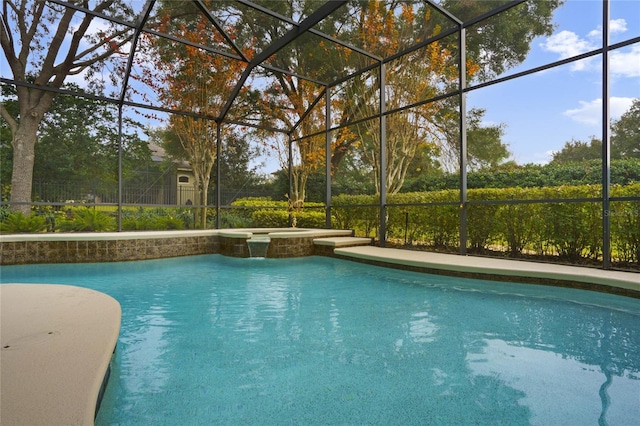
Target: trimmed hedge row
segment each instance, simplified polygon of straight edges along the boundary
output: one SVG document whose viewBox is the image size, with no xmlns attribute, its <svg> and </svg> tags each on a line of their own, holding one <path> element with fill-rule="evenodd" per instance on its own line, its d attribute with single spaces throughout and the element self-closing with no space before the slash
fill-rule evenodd
<svg viewBox="0 0 640 426">
<path fill-rule="evenodd" d="M 602 181 L 602 160 L 588 160 L 590 161 L 564 163 L 560 164 L 551 163 L 543 165 L 529 164 L 518 166 L 501 166 L 491 169 L 469 172 L 467 176 L 467 188 L 512 188 L 516 186 L 521 187 L 550 187 L 564 185 L 578 186 L 583 185 L 599 185 Z M 407 191 L 428 191 L 459 188 L 460 176 L 456 173 L 440 175 L 428 175 L 407 181 L 403 187 Z M 640 159 L 631 158 L 611 161 L 610 174 L 611 184 L 626 185 L 640 182 Z"/>
<path fill-rule="evenodd" d="M 467 247 L 471 252 L 504 251 L 508 256 L 518 257 L 524 255 L 555 256 L 575 263 L 585 259 L 597 260 L 602 258 L 602 204 L 598 202 L 537 202 L 542 199 L 585 199 L 601 197 L 601 187 L 592 185 L 538 188 L 474 189 L 468 190 L 467 225 Z M 394 241 L 425 245 L 440 249 L 454 249 L 459 246 L 460 209 L 457 190 L 437 191 L 388 195 L 387 222 L 387 239 Z M 640 264 L 640 201 L 612 201 L 608 213 L 610 219 L 611 247 L 614 258 L 619 262 Z M 359 236 L 376 236 L 379 222 L 379 210 L 374 196 L 355 196 L 341 195 L 333 199 L 333 225 L 338 228 L 354 229 Z M 624 186 L 612 186 L 611 197 L 639 197 L 640 183 Z M 523 204 L 510 203 L 510 200 L 532 200 Z M 409 203 L 422 203 L 427 205 L 416 206 Z"/>
<path fill-rule="evenodd" d="M 268 198 L 256 197 L 251 197 L 236 200 L 232 204 L 233 208 L 232 213 L 228 211 L 226 215 L 233 215 L 236 221 L 236 227 L 289 227 L 289 205 L 288 201 L 275 201 Z M 325 207 L 323 203 L 306 202 L 304 209 L 292 209 L 292 215 L 295 220 L 295 226 L 301 228 L 325 228 Z"/>
<path fill-rule="evenodd" d="M 614 261 L 628 265 L 640 265 L 640 182 L 624 186 L 616 185 L 611 186 L 611 196 L 622 200 L 610 202 L 610 210 L 603 212 L 601 202 L 584 200 L 601 198 L 601 185 L 568 186 L 533 188 L 489 188 L 468 190 L 467 220 L 467 247 L 472 252 L 500 251 L 511 257 L 530 256 L 552 256 L 575 263 L 587 260 L 602 260 L 603 213 L 610 218 L 610 244 Z M 461 209 L 458 190 L 390 194 L 387 199 L 387 239 L 392 242 L 422 245 L 445 250 L 456 250 L 460 243 L 459 233 Z M 2 209 L 0 217 L 0 231 L 8 233 L 54 231 L 107 231 L 116 229 L 114 213 L 79 207 L 64 212 L 51 212 L 46 216 L 24 216 Z M 264 198 L 248 198 L 235 201 L 232 209 L 222 211 L 223 227 L 289 227 L 289 205 L 287 201 L 275 201 Z M 378 197 L 369 195 L 340 195 L 332 198 L 332 223 L 334 228 L 355 230 L 357 235 L 369 237 L 377 236 L 379 225 Z M 123 213 L 123 226 L 124 230 L 157 229 L 178 229 L 190 227 L 191 216 L 188 210 L 168 211 L 157 209 L 150 211 L 140 209 Z M 305 203 L 304 209 L 294 209 L 291 214 L 295 217 L 297 228 L 325 228 L 325 206 L 321 203 Z M 55 216 L 55 222 L 49 223 L 48 219 Z M 543 200 L 571 200 L 539 202 Z"/>
</svg>

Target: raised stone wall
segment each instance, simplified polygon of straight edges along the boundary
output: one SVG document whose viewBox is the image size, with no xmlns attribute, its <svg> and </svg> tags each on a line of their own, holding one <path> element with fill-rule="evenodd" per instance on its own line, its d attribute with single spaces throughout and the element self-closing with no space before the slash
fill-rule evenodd
<svg viewBox="0 0 640 426">
<path fill-rule="evenodd" d="M 266 257 L 277 258 L 308 256 L 317 254 L 314 245 L 314 238 L 329 236 L 351 235 L 351 231 L 339 230 L 244 229 L 239 230 L 153 231 L 143 232 L 46 234 L 0 235 L 0 265 L 53 263 L 107 262 L 150 259 L 203 254 L 221 254 L 234 257 L 250 257 L 247 241 L 253 234 L 266 235 L 268 231 L 279 231 L 271 238 Z"/>
<path fill-rule="evenodd" d="M 65 240 L 61 239 L 53 240 L 1 241 L 0 246 L 0 265 L 42 263 L 68 263 L 91 262 L 104 262 L 151 259 L 169 257 L 215 253 L 219 253 L 219 243 L 217 234 L 208 236 L 175 236 L 163 238 L 148 238 L 130 239 L 86 240 Z M 96 233 L 96 239 L 101 236 Z"/>
</svg>

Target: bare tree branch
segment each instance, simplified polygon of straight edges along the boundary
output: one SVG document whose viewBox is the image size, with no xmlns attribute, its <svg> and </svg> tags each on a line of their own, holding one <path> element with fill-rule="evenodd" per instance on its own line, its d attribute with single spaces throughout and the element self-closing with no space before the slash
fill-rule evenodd
<svg viewBox="0 0 640 426">
<path fill-rule="evenodd" d="M 0 103 L 0 116 L 7 122 L 12 133 L 15 133 L 18 127 L 18 124 L 14 118 L 9 113 L 4 106 L 4 104 Z"/>
</svg>

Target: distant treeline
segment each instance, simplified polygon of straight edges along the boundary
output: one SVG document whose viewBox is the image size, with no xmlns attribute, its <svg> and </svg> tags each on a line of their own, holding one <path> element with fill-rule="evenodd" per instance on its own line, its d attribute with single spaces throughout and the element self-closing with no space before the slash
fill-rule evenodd
<svg viewBox="0 0 640 426">
<path fill-rule="evenodd" d="M 550 187 L 564 185 L 597 185 L 602 183 L 602 163 L 599 159 L 581 162 L 557 164 L 551 163 L 545 165 L 529 164 L 523 166 L 513 165 L 501 166 L 497 168 L 473 172 L 469 172 L 467 176 L 467 187 L 471 189 L 481 188 L 538 187 Z M 459 187 L 459 174 L 445 174 L 440 176 L 423 176 L 411 181 L 407 181 L 402 192 L 430 191 L 448 189 L 454 189 Z M 610 171 L 611 184 L 624 185 L 640 182 L 640 159 L 626 159 L 624 160 L 612 160 Z"/>
</svg>

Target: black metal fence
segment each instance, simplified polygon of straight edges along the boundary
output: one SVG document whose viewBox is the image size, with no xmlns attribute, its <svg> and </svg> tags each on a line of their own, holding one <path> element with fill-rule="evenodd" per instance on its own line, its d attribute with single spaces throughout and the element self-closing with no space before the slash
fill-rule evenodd
<svg viewBox="0 0 640 426">
<path fill-rule="evenodd" d="M 75 182 L 34 182 L 33 189 L 33 200 L 40 203 L 71 204 L 85 203 L 90 204 L 119 204 L 119 190 L 117 182 L 83 181 Z M 196 197 L 195 190 L 192 186 L 153 184 L 126 183 L 122 184 L 122 203 L 132 205 L 161 205 L 174 206 L 195 204 Z M 267 189 L 243 188 L 238 189 L 230 188 L 221 190 L 221 205 L 229 205 L 237 199 L 248 197 L 265 197 L 271 195 L 271 191 Z M 214 205 L 217 197 L 216 188 L 211 188 L 208 194 L 208 205 Z"/>
</svg>

